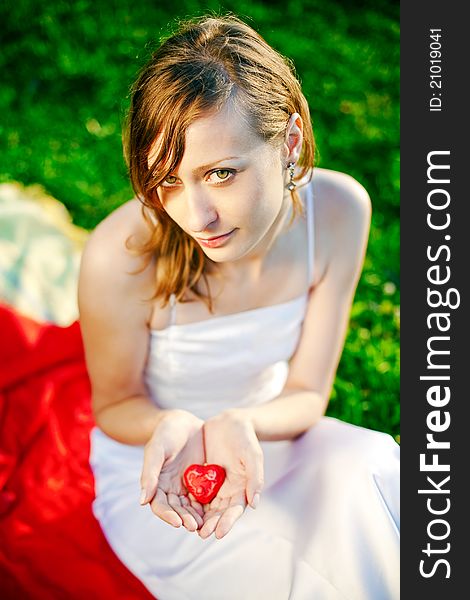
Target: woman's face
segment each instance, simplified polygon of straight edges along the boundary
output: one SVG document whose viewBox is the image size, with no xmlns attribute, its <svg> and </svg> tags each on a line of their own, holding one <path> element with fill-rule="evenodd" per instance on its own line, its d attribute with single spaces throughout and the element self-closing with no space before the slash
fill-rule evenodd
<svg viewBox="0 0 470 600">
<path fill-rule="evenodd" d="M 282 159 L 282 147 L 275 148 L 260 137 L 237 111 L 227 104 L 222 110 L 215 114 L 198 119 L 186 129 L 185 152 L 178 169 L 169 175 L 158 190 L 159 195 L 166 212 L 182 229 L 199 243 L 205 254 L 215 262 L 222 262 L 261 257 L 274 234 L 279 221 L 291 204 L 290 194 L 285 189 L 286 176 L 285 163 Z M 207 239 L 230 234 L 212 241 Z"/>
</svg>

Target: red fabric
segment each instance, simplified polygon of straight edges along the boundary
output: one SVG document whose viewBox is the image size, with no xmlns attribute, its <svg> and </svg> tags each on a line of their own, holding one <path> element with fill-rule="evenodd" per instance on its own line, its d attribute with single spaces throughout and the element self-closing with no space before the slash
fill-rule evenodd
<svg viewBox="0 0 470 600">
<path fill-rule="evenodd" d="M 94 493 L 93 476 L 88 462 L 89 450 L 89 432 L 93 425 L 90 402 L 90 387 L 85 365 L 79 322 L 65 328 L 36 322 L 19 314 L 9 307 L 0 305 L 0 595 L 1 599 L 70 600 L 117 598 L 124 600 L 149 600 L 153 597 L 119 560 L 108 544 L 91 510 Z"/>
</svg>

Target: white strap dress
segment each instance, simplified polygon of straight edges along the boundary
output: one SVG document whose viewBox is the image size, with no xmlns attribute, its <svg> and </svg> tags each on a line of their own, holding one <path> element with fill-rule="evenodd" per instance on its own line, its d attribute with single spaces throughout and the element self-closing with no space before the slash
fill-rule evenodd
<svg viewBox="0 0 470 600">
<path fill-rule="evenodd" d="M 140 507 L 139 501 L 143 448 L 117 443 L 97 428 L 92 429 L 90 462 L 94 474 L 96 497 L 92 508 L 114 552 L 158 600 L 395 600 L 399 598 L 399 447 L 391 436 L 326 417 L 296 440 L 261 442 L 264 455 L 265 484 L 257 510 L 248 508 L 229 533 L 219 540 L 213 535 L 204 540 L 182 528 L 174 528 L 153 515 L 149 506 Z M 162 408 L 183 408 L 205 419 L 233 406 L 248 406 L 268 402 L 281 393 L 288 375 L 288 363 L 299 341 L 308 298 L 306 294 L 283 303 L 185 324 L 176 324 L 176 304 L 173 300 L 170 325 L 162 330 L 152 330 L 145 379 L 153 401 Z M 314 233 L 312 192 L 308 192 L 307 207 L 309 273 L 312 278 Z"/>
</svg>

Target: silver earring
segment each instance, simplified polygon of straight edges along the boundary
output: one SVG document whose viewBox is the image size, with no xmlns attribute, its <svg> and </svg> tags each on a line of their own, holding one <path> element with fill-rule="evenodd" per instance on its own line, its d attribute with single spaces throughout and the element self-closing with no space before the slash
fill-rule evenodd
<svg viewBox="0 0 470 600">
<path fill-rule="evenodd" d="M 289 182 L 287 186 L 288 191 L 292 191 L 296 188 L 296 184 L 293 180 L 294 176 L 294 171 L 295 163 L 293 162 L 289 162 L 287 166 L 289 170 L 290 181 Z"/>
</svg>

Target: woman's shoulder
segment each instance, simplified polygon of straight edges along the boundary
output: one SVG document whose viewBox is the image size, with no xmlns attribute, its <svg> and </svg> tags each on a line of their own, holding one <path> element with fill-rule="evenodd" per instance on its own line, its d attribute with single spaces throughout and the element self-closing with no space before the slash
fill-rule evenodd
<svg viewBox="0 0 470 600">
<path fill-rule="evenodd" d="M 144 237 L 150 233 L 150 227 L 146 222 L 142 214 L 142 205 L 135 197 L 119 206 L 106 216 L 93 230 L 90 238 L 95 245 L 99 242 L 114 243 L 120 244 L 124 236 L 136 237 L 136 241 L 141 241 Z"/>
<path fill-rule="evenodd" d="M 336 220 L 341 219 L 347 219 L 352 217 L 361 218 L 367 217 L 370 212 L 371 206 L 369 194 L 363 185 L 353 177 L 345 173 L 329 169 L 321 168 L 316 167 L 314 171 L 313 176 L 309 184 L 312 188 L 316 206 Z"/>
<path fill-rule="evenodd" d="M 320 250 L 322 270 L 323 274 L 339 270 L 343 273 L 355 272 L 363 257 L 367 243 L 371 214 L 371 203 L 369 195 L 364 186 L 353 177 L 345 173 L 329 169 L 315 168 L 310 184 L 314 200 L 314 213 L 315 229 L 317 240 L 316 247 Z"/>
<path fill-rule="evenodd" d="M 136 199 L 132 199 L 117 208 L 102 220 L 91 233 L 83 251 L 81 266 L 81 273 L 85 272 L 87 281 L 95 281 L 98 286 L 110 289 L 128 291 L 135 290 L 136 292 L 151 279 L 153 263 L 137 252 L 132 249 L 148 240 L 152 230 L 143 217 L 141 203 Z"/>
<path fill-rule="evenodd" d="M 121 264 L 126 267 L 138 266 L 143 260 L 132 249 L 144 243 L 148 240 L 152 231 L 150 226 L 145 220 L 142 214 L 142 204 L 135 198 L 119 206 L 103 219 L 92 231 L 85 247 L 84 254 L 93 255 L 94 260 L 109 266 L 110 259 L 114 265 Z"/>
</svg>

